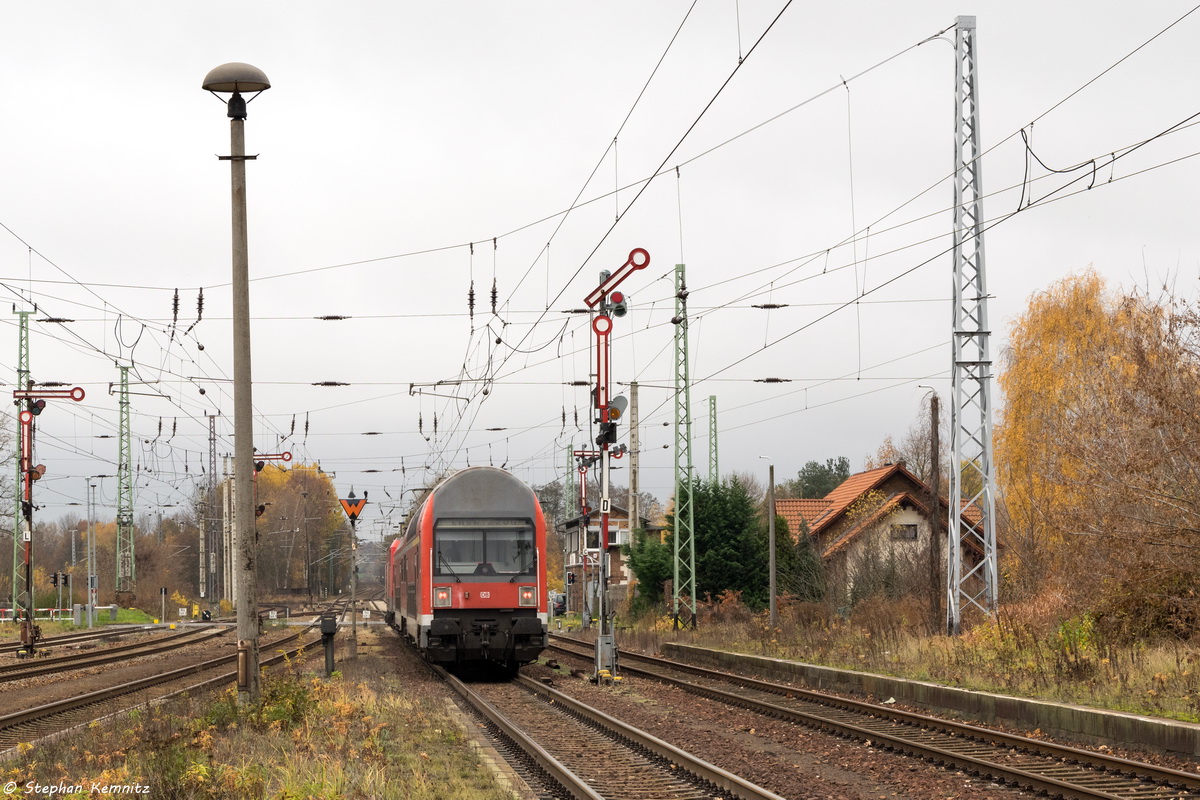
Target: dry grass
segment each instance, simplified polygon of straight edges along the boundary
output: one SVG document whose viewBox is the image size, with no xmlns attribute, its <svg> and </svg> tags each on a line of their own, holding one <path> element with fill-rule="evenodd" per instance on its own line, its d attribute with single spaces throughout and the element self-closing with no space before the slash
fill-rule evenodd
<svg viewBox="0 0 1200 800">
<path fill-rule="evenodd" d="M 1051 596 L 1016 607 L 1007 607 L 988 620 L 975 620 L 960 638 L 929 634 L 927 605 L 922 601 L 873 600 L 862 603 L 847 617 L 821 605 L 781 603 L 778 626 L 770 628 L 766 614 L 751 614 L 729 597 L 703 607 L 696 630 L 674 629 L 669 618 L 644 619 L 621 633 L 621 646 L 651 652 L 659 650 L 663 642 L 676 642 L 936 682 L 971 689 L 1095 706 L 1200 723 L 1200 646 L 1193 642 L 1117 642 L 1106 639 L 1088 617 L 1066 617 L 1061 603 Z"/>
<path fill-rule="evenodd" d="M 375 798 L 390 800 L 509 800 L 512 795 L 497 784 L 438 693 L 422 690 L 399 679 L 393 662 L 377 657 L 372 667 L 360 657 L 353 680 L 336 674 L 331 680 L 297 667 L 266 674 L 261 705 L 240 709 L 231 690 L 218 697 L 185 699 L 131 713 L 114 724 L 97 725 L 37 748 L 30 748 L 0 771 L 0 783 L 15 782 L 19 791 L 9 796 L 36 796 L 23 788 L 31 780 L 45 787 L 83 785 L 81 793 L 59 792 L 56 797 L 86 797 L 92 783 L 147 787 L 140 796 L 205 800 Z"/>
</svg>

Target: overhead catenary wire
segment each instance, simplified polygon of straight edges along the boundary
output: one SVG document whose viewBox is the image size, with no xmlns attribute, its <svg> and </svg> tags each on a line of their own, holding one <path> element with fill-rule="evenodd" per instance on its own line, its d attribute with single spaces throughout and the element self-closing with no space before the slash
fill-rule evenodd
<svg viewBox="0 0 1200 800">
<path fill-rule="evenodd" d="M 496 382 L 499 382 L 505 379 L 501 375 L 497 374 Z M 713 306 L 713 308 L 719 308 L 722 306 L 718 305 L 717 306 Z M 860 300 L 860 303 L 867 302 L 864 300 Z M 863 263 L 867 263 L 865 258 Z M 864 280 L 863 286 L 865 286 L 865 282 Z M 699 309 L 699 306 L 696 307 Z"/>
</svg>

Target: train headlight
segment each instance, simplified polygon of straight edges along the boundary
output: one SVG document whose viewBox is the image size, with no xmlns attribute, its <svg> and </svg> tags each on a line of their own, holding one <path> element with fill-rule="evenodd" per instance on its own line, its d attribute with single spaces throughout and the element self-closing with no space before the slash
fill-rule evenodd
<svg viewBox="0 0 1200 800">
<path fill-rule="evenodd" d="M 434 587 L 433 600 L 433 607 L 451 607 L 451 587 Z"/>
<path fill-rule="evenodd" d="M 532 607 L 536 606 L 536 588 L 532 586 L 521 586 L 519 589 L 519 606 L 524 607 Z"/>
</svg>

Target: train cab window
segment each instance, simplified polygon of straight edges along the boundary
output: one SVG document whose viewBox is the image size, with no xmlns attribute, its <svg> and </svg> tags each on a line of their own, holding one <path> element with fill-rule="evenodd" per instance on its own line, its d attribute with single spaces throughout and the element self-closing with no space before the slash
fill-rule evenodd
<svg viewBox="0 0 1200 800">
<path fill-rule="evenodd" d="M 435 526 L 434 541 L 434 574 L 441 576 L 453 576 L 460 579 L 466 576 L 505 576 L 534 574 L 536 567 L 536 553 L 534 529 L 528 522 L 520 520 L 467 520 L 454 519 L 441 521 Z"/>
</svg>

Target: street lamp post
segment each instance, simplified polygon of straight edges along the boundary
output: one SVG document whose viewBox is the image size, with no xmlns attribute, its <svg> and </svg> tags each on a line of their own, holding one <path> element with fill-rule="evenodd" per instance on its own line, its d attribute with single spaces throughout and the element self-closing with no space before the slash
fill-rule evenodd
<svg viewBox="0 0 1200 800">
<path fill-rule="evenodd" d="M 768 509 L 769 557 L 769 616 L 770 624 L 773 628 L 777 625 L 776 548 L 776 524 L 774 464 L 769 463 Z M 769 460 L 767 456 L 760 456 L 760 458 Z"/>
<path fill-rule="evenodd" d="M 254 533 L 254 515 L 252 483 L 254 454 L 253 449 L 247 222 L 245 160 L 257 158 L 245 155 L 244 128 L 247 101 L 241 96 L 243 91 L 258 94 L 272 85 L 262 71 L 248 64 L 233 62 L 213 68 L 205 78 L 202 87 L 212 93 L 232 93 L 226 104 L 231 126 L 231 155 L 218 158 L 231 161 L 232 207 L 232 258 L 234 425 L 234 531 L 239 570 L 236 604 L 238 636 L 238 689 L 240 703 L 257 702 L 260 693 L 256 569 L 257 548 Z"/>
</svg>

